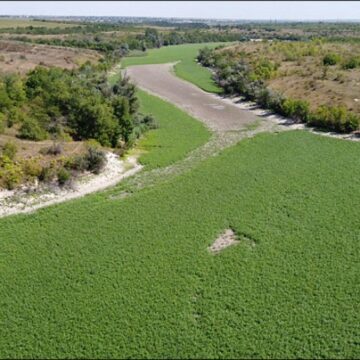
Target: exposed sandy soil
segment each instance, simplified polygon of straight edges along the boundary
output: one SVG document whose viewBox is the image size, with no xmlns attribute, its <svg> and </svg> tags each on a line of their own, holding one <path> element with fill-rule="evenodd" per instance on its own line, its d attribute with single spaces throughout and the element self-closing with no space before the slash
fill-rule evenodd
<svg viewBox="0 0 360 360">
<path fill-rule="evenodd" d="M 192 84 L 176 77 L 172 72 L 173 64 L 156 64 L 154 65 L 140 65 L 128 67 L 126 71 L 134 83 L 143 89 L 166 100 L 171 102 L 203 122 L 214 131 L 228 131 L 241 130 L 246 126 L 258 120 L 257 116 L 249 111 L 245 111 L 230 102 L 225 102 L 219 97 L 204 91 Z"/>
<path fill-rule="evenodd" d="M 56 66 L 68 69 L 75 68 L 88 60 L 95 63 L 101 56 L 98 52 L 91 50 L 60 47 L 45 45 L 39 45 L 29 44 L 13 41 L 8 41 L 0 40 L 0 72 L 3 73 L 15 72 L 23 74 L 39 65 L 48 66 Z"/>
<path fill-rule="evenodd" d="M 11 191 L 8 190 L 0 191 L 0 217 L 8 216 L 14 214 L 32 212 L 43 207 L 77 198 L 115 185 L 124 178 L 132 175 L 142 169 L 142 165 L 138 164 L 135 156 L 129 157 L 125 160 L 119 160 L 118 156 L 109 152 L 107 155 L 107 163 L 102 173 L 98 175 L 88 174 L 80 178 L 74 182 L 71 187 L 66 187 L 62 188 L 49 186 L 40 188 L 36 186 L 32 192 L 29 188 L 21 190 Z"/>
<path fill-rule="evenodd" d="M 224 249 L 228 247 L 236 244 L 240 242 L 237 239 L 236 235 L 232 229 L 226 229 L 223 233 L 219 235 L 219 236 L 214 242 L 208 249 L 211 253 L 218 253 Z"/>
</svg>

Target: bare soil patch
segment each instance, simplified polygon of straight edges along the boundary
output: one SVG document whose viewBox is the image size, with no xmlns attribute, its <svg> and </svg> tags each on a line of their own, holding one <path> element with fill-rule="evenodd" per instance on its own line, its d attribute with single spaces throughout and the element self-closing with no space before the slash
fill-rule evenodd
<svg viewBox="0 0 360 360">
<path fill-rule="evenodd" d="M 360 56 L 360 45 L 356 43 L 331 43 L 317 44 L 313 43 L 261 42 L 244 42 L 219 50 L 219 52 L 229 52 L 230 59 L 244 59 L 251 63 L 255 63 L 261 59 L 267 59 L 279 65 L 276 75 L 267 81 L 267 87 L 282 93 L 287 97 L 309 101 L 311 110 L 315 110 L 319 105 L 342 106 L 355 113 L 360 114 L 359 90 L 360 86 L 360 68 L 344 70 L 342 64 L 351 58 Z M 327 67 L 323 65 L 323 57 L 328 53 L 338 54 L 342 59 L 338 64 Z"/>
<path fill-rule="evenodd" d="M 57 157 L 54 155 L 47 155 L 45 151 L 55 143 L 51 140 L 37 141 L 32 141 L 28 140 L 20 139 L 10 133 L 10 131 L 6 131 L 8 132 L 0 135 L 0 149 L 7 143 L 11 142 L 15 144 L 17 149 L 16 157 L 19 159 L 28 159 L 36 157 L 40 157 L 45 160 L 52 160 Z M 85 142 L 79 141 L 66 141 L 61 142 L 57 142 L 60 144 L 62 150 L 60 156 L 71 156 L 83 154 L 86 150 Z"/>
<path fill-rule="evenodd" d="M 92 50 L 69 48 L 45 45 L 38 45 L 12 41 L 0 41 L 0 57 L 1 73 L 8 73 L 14 72 L 23 74 L 39 65 L 48 66 L 56 66 L 68 69 L 72 69 L 77 67 L 88 60 L 91 62 L 97 62 L 102 56 L 97 52 Z"/>
<path fill-rule="evenodd" d="M 224 249 L 228 247 L 239 243 L 239 240 L 238 240 L 236 235 L 232 229 L 226 229 L 223 233 L 219 235 L 219 236 L 214 242 L 208 249 L 210 252 L 215 254 L 218 253 Z"/>
</svg>

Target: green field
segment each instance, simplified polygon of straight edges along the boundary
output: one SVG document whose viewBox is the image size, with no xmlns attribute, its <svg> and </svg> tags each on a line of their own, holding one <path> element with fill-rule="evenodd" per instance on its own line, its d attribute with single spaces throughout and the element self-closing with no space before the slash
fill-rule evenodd
<svg viewBox="0 0 360 360">
<path fill-rule="evenodd" d="M 199 167 L 157 187 L 142 190 L 125 199 L 111 200 L 101 193 L 38 211 L 34 214 L 0 219 L 1 318 L 0 358 L 34 357 L 169 358 L 209 357 L 356 358 L 360 357 L 359 338 L 359 280 L 360 144 L 331 139 L 299 131 L 278 134 L 264 134 L 242 142 L 203 162 Z M 228 226 L 255 243 L 252 247 L 245 241 L 215 256 L 208 253 L 207 246 Z"/>
<path fill-rule="evenodd" d="M 152 130 L 147 133 L 145 137 L 140 140 L 137 149 L 145 152 L 139 159 L 142 164 L 148 169 L 167 166 L 185 157 L 186 154 L 208 141 L 210 136 L 210 133 L 203 124 L 195 120 L 190 116 L 173 105 L 147 93 L 139 90 L 138 94 L 140 102 L 140 111 L 146 114 L 152 114 L 155 118 L 159 126 L 156 130 Z"/>
<path fill-rule="evenodd" d="M 79 24 L 73 24 L 57 22 L 51 22 L 45 21 L 47 22 L 33 20 L 23 19 L 1 18 L 0 19 L 0 28 L 6 28 L 23 27 L 27 27 L 29 26 L 38 27 L 54 28 L 58 27 L 60 28 L 76 26 Z"/>
<path fill-rule="evenodd" d="M 200 44 L 188 44 L 163 47 L 159 49 L 149 49 L 146 56 L 133 57 L 133 56 L 124 59 L 122 62 L 123 67 L 134 65 L 155 64 L 168 63 L 180 61 L 175 67 L 175 71 L 176 75 L 183 79 L 193 83 L 204 90 L 209 92 L 220 93 L 221 89 L 217 86 L 211 78 L 211 74 L 209 70 L 201 66 L 194 61 L 200 49 L 206 46 L 209 47 L 214 47 L 222 44 L 220 43 L 204 43 Z"/>
<path fill-rule="evenodd" d="M 275 134 L 262 134 L 231 147 L 176 176 L 132 192 L 125 198 L 113 196 L 126 189 L 131 177 L 113 189 L 40 210 L 35 213 L 0 219 L 0 358 L 354 358 L 360 358 L 359 264 L 360 248 L 360 143 L 332 139 L 300 130 Z M 160 127 L 149 132 L 138 144 L 145 169 L 154 171 L 182 160 L 189 152 L 205 143 L 211 135 L 204 126 L 172 105 L 138 90 L 141 112 L 153 114 Z M 149 51 L 149 57 L 125 59 L 126 67 L 131 61 L 168 62 L 183 58 L 179 66 L 194 84 L 211 84 L 208 71 L 201 80 L 192 76 L 199 68 L 192 60 L 196 54 L 195 45 Z M 206 248 L 227 228 L 233 229 L 243 241 L 217 255 L 210 254 Z"/>
</svg>

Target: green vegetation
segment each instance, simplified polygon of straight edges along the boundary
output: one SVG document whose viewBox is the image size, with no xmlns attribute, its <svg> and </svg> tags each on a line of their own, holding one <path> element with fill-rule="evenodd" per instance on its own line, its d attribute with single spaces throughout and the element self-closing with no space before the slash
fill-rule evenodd
<svg viewBox="0 0 360 360">
<path fill-rule="evenodd" d="M 220 47 L 221 43 L 209 43 L 207 44 L 191 44 L 163 47 L 159 49 L 154 49 L 148 50 L 146 56 L 123 58 L 122 63 L 123 67 L 135 65 L 170 63 L 180 61 L 175 67 L 175 72 L 177 76 L 196 85 L 205 91 L 217 93 L 221 92 L 221 88 L 217 87 L 211 77 L 211 72 L 198 65 L 195 60 L 199 50 L 205 45 L 210 48 Z"/>
<path fill-rule="evenodd" d="M 325 55 L 323 59 L 323 64 L 326 66 L 330 66 L 338 64 L 341 60 L 341 56 L 337 54 L 332 53 L 328 53 L 330 54 Z"/>
<path fill-rule="evenodd" d="M 354 69 L 360 67 L 360 56 L 354 56 L 349 59 L 343 64 L 343 68 L 347 70 L 350 69 Z"/>
<path fill-rule="evenodd" d="M 136 129 L 136 136 L 152 124 L 146 119 L 141 118 L 137 112 L 137 100 L 135 94 L 135 86 L 129 83 L 128 78 L 119 78 L 110 86 L 106 76 L 107 65 L 103 63 L 95 66 L 87 63 L 78 70 L 69 71 L 58 68 L 50 68 L 38 67 L 27 74 L 26 78 L 22 79 L 15 75 L 9 75 L 0 80 L 0 111 L 7 120 L 8 127 L 12 127 L 15 123 L 19 123 L 20 127 L 18 137 L 34 141 L 43 140 L 51 136 L 56 138 L 70 136 L 76 140 L 95 139 L 105 146 L 120 146 L 122 141 L 124 146 L 128 146 Z"/>
<path fill-rule="evenodd" d="M 240 94 L 247 100 L 254 101 L 263 107 L 290 118 L 297 122 L 301 122 L 324 129 L 344 133 L 356 131 L 360 129 L 360 116 L 342 106 L 319 105 L 315 110 L 311 111 L 309 101 L 284 96 L 282 92 L 272 90 L 268 85 L 270 79 L 276 77 L 279 66 L 279 64 L 267 58 L 259 56 L 258 52 L 254 52 L 252 57 L 243 51 L 239 51 L 232 49 L 209 49 L 205 48 L 199 51 L 198 61 L 206 67 L 211 66 L 215 73 L 214 78 L 217 84 L 223 89 L 225 94 Z M 330 65 L 334 65 L 340 62 L 341 58 L 334 54 L 327 54 L 323 59 L 323 63 L 325 70 Z M 288 45 L 281 44 L 280 49 L 289 49 Z M 275 49 L 279 48 L 278 44 L 275 44 Z M 301 45 L 300 49 L 305 50 Z"/>
<path fill-rule="evenodd" d="M 30 27 L 11 29 L 0 29 L 0 32 L 8 32 L 19 35 L 11 38 L 15 40 L 43 44 L 72 47 L 84 48 L 96 50 L 109 54 L 114 53 L 125 55 L 131 50 L 141 50 L 145 52 L 148 48 L 160 48 L 164 46 L 186 44 L 206 43 L 217 42 L 232 42 L 240 39 L 239 33 L 231 33 L 224 31 L 208 31 L 207 26 L 202 29 L 181 29 L 161 31 L 155 28 L 149 27 L 130 27 L 130 29 L 123 25 L 115 24 L 87 24 L 83 26 L 79 25 L 64 29 L 60 28 L 34 28 Z M 67 35 L 56 37 L 32 37 L 26 36 L 31 34 L 42 35 L 52 34 L 59 35 Z"/>
<path fill-rule="evenodd" d="M 23 28 L 33 29 L 34 28 L 47 28 L 49 29 L 58 28 L 62 29 L 73 26 L 73 24 L 64 23 L 62 22 L 40 21 L 34 20 L 18 19 L 4 18 L 0 18 L 0 29 L 12 32 L 18 30 L 23 32 Z"/>
<path fill-rule="evenodd" d="M 129 178 L 111 190 L 40 210 L 35 213 L 0 219 L 1 318 L 0 357 L 5 358 L 360 358 L 358 299 L 360 295 L 358 260 L 360 252 L 358 224 L 360 188 L 360 143 L 341 141 L 300 131 L 275 134 L 262 134 L 238 144 L 202 161 L 190 170 L 136 191 Z M 169 103 L 139 90 L 117 75 L 108 80 L 109 63 L 96 67 L 86 65 L 75 71 L 37 68 L 23 79 L 17 76 L 5 77 L 0 81 L 0 132 L 14 126 L 21 137 L 38 140 L 46 137 L 82 139 L 96 139 L 104 145 L 118 146 L 121 153 L 139 139 L 140 162 L 149 170 L 173 164 L 207 141 L 211 134 L 202 124 Z M 199 61 L 215 69 L 217 84 L 228 94 L 238 93 L 296 121 L 343 132 L 359 129 L 359 118 L 341 106 L 321 106 L 312 112 L 309 102 L 283 95 L 265 86 L 280 73 L 278 61 L 254 54 L 254 61 L 248 61 L 246 52 L 237 57 L 232 50 L 212 51 L 218 44 L 209 44 L 210 49 L 200 52 Z M 18 148 L 9 142 L 0 150 L 0 187 L 14 188 L 21 182 L 36 179 L 66 185 L 74 173 L 87 170 L 97 174 L 105 164 L 105 157 L 96 141 L 90 140 L 85 154 L 69 157 L 57 157 L 45 166 L 36 159 L 17 159 Z M 200 67 L 194 60 L 202 44 L 171 46 L 148 50 L 165 44 L 166 38 L 157 31 L 148 30 L 137 40 L 147 55 L 123 59 L 123 66 L 181 61 L 174 70 L 178 76 L 208 91 L 219 92 L 208 70 Z M 233 228 L 241 242 L 217 255 L 210 254 L 207 248 L 224 229 Z M 318 53 L 318 47 L 312 42 L 302 46 L 284 45 L 281 55 L 288 64 Z M 134 45 L 116 49 L 94 39 L 88 43 L 124 54 Z M 266 24 L 254 36 L 279 31 L 279 25 Z M 46 151 L 47 156 L 59 156 L 63 151 L 55 141 Z M 132 190 L 122 198 L 115 196 L 128 186 Z M 180 33 L 174 31 L 170 40 L 177 43 Z M 328 69 L 344 66 L 346 57 Z M 253 33 L 253 24 L 238 27 Z M 301 24 L 310 33 L 313 25 Z M 331 24 L 323 31 L 334 32 Z M 139 137 L 147 129 L 147 137 Z"/>
<path fill-rule="evenodd" d="M 359 314 L 357 307 L 360 291 L 358 279 L 358 255 L 360 250 L 357 231 L 360 190 L 360 144 L 336 140 L 297 131 L 278 134 L 265 134 L 243 141 L 216 157 L 207 160 L 197 168 L 165 184 L 138 192 L 125 199 L 112 200 L 100 194 L 41 210 L 34 214 L 0 219 L 2 280 L 0 284 L 2 335 L 0 339 L 0 357 L 66 357 L 229 358 L 249 357 L 288 358 L 359 358 L 358 337 Z M 244 242 L 216 256 L 208 254 L 207 247 L 227 227 L 252 240 L 254 247 Z"/>
<path fill-rule="evenodd" d="M 147 169 L 158 167 L 163 167 L 181 159 L 188 153 L 206 142 L 209 138 L 210 134 L 203 124 L 193 118 L 173 105 L 159 98 L 139 90 L 137 93 L 140 103 L 140 111 L 145 114 L 152 114 L 158 122 L 159 128 L 148 131 L 145 137 L 141 139 L 137 147 L 142 151 L 146 151 L 140 158 L 140 162 L 145 165 Z"/>
</svg>

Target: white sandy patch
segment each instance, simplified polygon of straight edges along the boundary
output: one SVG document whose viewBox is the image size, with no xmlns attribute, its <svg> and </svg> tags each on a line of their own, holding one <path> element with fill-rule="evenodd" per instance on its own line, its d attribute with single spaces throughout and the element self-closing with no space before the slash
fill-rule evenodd
<svg viewBox="0 0 360 360">
<path fill-rule="evenodd" d="M 233 230 L 231 229 L 226 229 L 214 242 L 209 248 L 208 246 L 208 250 L 213 253 L 217 253 L 228 247 L 236 244 L 239 243 Z"/>
<path fill-rule="evenodd" d="M 142 169 L 142 165 L 138 164 L 136 156 L 130 156 L 124 160 L 120 160 L 118 156 L 110 152 L 106 153 L 107 162 L 105 168 L 99 175 L 89 174 L 83 175 L 72 184 L 71 188 L 67 187 L 62 188 L 55 186 L 45 186 L 34 189 L 29 188 L 11 191 L 5 190 L 0 192 L 0 217 L 6 216 L 19 213 L 28 213 L 43 207 L 81 197 L 86 195 L 115 185 L 121 180 L 134 174 Z"/>
</svg>

